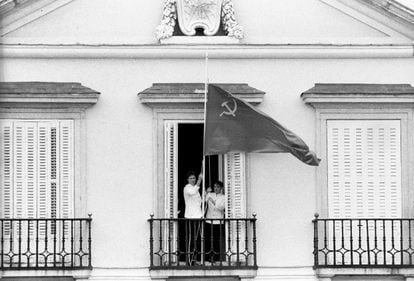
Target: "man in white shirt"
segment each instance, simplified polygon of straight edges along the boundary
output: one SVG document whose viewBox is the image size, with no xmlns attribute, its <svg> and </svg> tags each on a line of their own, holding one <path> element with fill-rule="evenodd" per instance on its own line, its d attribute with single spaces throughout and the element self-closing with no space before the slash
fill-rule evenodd
<svg viewBox="0 0 414 281">
<path fill-rule="evenodd" d="M 201 207 L 201 196 L 199 191 L 202 178 L 201 173 L 198 177 L 196 182 L 196 174 L 190 170 L 187 174 L 187 184 L 184 188 L 183 192 L 185 204 L 185 210 L 184 217 L 190 220 L 186 221 L 185 227 L 186 229 L 186 260 L 187 264 L 191 266 L 195 262 L 201 258 L 201 241 L 200 237 L 201 233 L 201 221 L 197 220 L 191 220 L 192 219 L 201 219 L 203 215 Z"/>
</svg>

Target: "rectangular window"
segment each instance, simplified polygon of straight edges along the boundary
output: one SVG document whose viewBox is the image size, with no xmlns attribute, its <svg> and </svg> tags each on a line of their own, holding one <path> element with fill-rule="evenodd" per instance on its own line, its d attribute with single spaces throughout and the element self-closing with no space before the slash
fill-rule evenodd
<svg viewBox="0 0 414 281">
<path fill-rule="evenodd" d="M 2 218 L 68 218 L 73 216 L 74 206 L 74 137 L 73 120 L 53 120 L 49 121 L 41 120 L 28 121 L 24 120 L 2 120 L 0 124 L 0 153 L 1 161 L 0 165 L 1 205 L 0 209 Z"/>
<path fill-rule="evenodd" d="M 330 218 L 402 218 L 401 146 L 400 120 L 327 120 L 328 198 L 328 210 Z"/>
<path fill-rule="evenodd" d="M 175 121 L 166 121 L 164 128 L 164 184 L 164 210 L 165 218 L 184 218 L 185 208 L 183 193 L 183 189 L 187 182 L 186 175 L 189 169 L 199 174 L 201 170 L 203 131 L 203 123 L 183 123 Z M 221 156 L 211 156 L 206 159 L 206 174 L 203 179 L 207 187 L 211 187 L 216 180 L 223 181 L 226 201 L 225 212 L 225 218 L 238 219 L 246 219 L 246 161 L 244 153 L 229 153 Z M 176 223 L 172 222 L 163 227 L 163 248 L 169 251 L 182 253 L 186 251 L 189 238 L 187 226 L 183 220 Z M 250 245 L 245 245 L 245 232 L 247 228 L 247 222 L 234 220 L 221 224 L 226 225 L 223 235 L 225 248 L 237 253 L 237 249 L 244 249 Z M 200 227 L 200 240 L 209 243 L 211 233 Z M 174 255 L 170 257 L 172 262 L 185 262 L 186 255 L 179 255 L 178 260 Z M 237 256 L 233 255 L 225 262 L 236 262 Z M 238 259 L 246 263 L 246 256 L 239 255 Z M 199 251 L 209 251 L 200 247 Z M 202 188 L 199 193 L 202 197 Z"/>
</svg>

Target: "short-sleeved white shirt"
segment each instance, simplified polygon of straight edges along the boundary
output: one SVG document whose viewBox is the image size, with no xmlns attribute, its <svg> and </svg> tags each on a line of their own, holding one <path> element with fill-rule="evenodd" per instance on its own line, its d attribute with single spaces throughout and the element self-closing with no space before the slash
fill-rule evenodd
<svg viewBox="0 0 414 281">
<path fill-rule="evenodd" d="M 202 216 L 201 203 L 201 197 L 199 191 L 200 186 L 188 184 L 184 187 L 184 192 L 185 208 L 185 212 L 184 217 L 187 218 L 201 218 Z"/>
<path fill-rule="evenodd" d="M 207 203 L 208 201 L 208 206 L 206 216 L 206 218 L 211 219 L 220 219 L 224 218 L 225 202 L 226 204 L 225 197 L 223 194 L 217 194 L 213 192 L 211 193 L 207 193 L 206 198 Z M 221 222 L 219 221 L 213 221 L 213 224 L 218 224 Z M 212 203 L 209 199 L 210 197 L 215 204 Z M 209 223 L 212 222 L 208 220 L 205 222 Z"/>
</svg>

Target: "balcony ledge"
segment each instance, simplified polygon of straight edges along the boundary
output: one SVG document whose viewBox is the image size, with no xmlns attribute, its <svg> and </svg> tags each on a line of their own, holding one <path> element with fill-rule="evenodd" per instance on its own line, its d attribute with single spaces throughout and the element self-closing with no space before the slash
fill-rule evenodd
<svg viewBox="0 0 414 281">
<path fill-rule="evenodd" d="M 391 268 L 380 268 L 366 267 L 364 268 L 319 268 L 315 269 L 317 276 L 321 278 L 332 278 L 342 276 L 376 276 L 389 277 L 393 276 L 408 277 L 414 277 L 414 267 L 398 268 L 395 267 Z"/>
<path fill-rule="evenodd" d="M 161 270 L 155 269 L 150 269 L 151 278 L 156 280 L 161 279 L 165 280 L 172 277 L 196 277 L 200 278 L 205 277 L 237 277 L 242 280 L 246 279 L 249 280 L 255 278 L 257 274 L 257 269 L 253 268 L 251 269 L 189 269 L 191 270 L 185 269 L 159 269 Z"/>
<path fill-rule="evenodd" d="M 67 270 L 61 269 L 34 270 L 25 270 L 22 269 L 18 270 L 8 270 L 0 271 L 0 280 L 4 278 L 39 278 L 54 277 L 58 280 L 58 278 L 66 279 L 63 278 L 88 279 L 91 275 L 92 269 Z"/>
</svg>

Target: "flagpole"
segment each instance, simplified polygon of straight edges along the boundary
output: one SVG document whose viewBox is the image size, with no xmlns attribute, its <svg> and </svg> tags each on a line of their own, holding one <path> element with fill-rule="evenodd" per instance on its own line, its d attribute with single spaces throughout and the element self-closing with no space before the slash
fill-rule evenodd
<svg viewBox="0 0 414 281">
<path fill-rule="evenodd" d="M 205 75 L 204 96 L 204 111 L 203 122 L 204 126 L 203 133 L 203 159 L 202 163 L 203 175 L 203 187 L 204 185 L 202 200 L 202 207 L 203 219 L 205 216 L 205 208 L 206 186 L 206 175 L 205 158 L 205 154 L 204 156 L 205 150 L 206 130 L 206 119 L 207 101 L 208 81 L 208 51 L 206 51 L 205 56 Z"/>
</svg>

